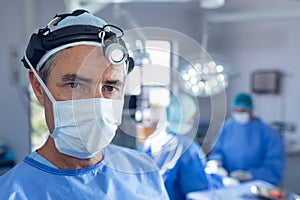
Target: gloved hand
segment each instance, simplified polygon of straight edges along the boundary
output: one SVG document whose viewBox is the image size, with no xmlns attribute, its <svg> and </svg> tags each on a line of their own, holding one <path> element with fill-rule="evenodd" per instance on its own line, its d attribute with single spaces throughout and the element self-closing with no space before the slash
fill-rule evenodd
<svg viewBox="0 0 300 200">
<path fill-rule="evenodd" d="M 222 167 L 222 162 L 221 162 L 217 160 L 210 160 L 206 162 L 205 172 L 208 174 L 216 174 L 223 177 L 228 176 L 228 174 L 227 170 Z"/>
<path fill-rule="evenodd" d="M 240 184 L 240 181 L 238 179 L 230 177 L 224 177 L 223 176 L 222 181 L 223 186 L 227 187 L 228 186 L 235 186 Z"/>
<path fill-rule="evenodd" d="M 236 171 L 232 171 L 230 174 L 230 177 L 237 179 L 242 182 L 245 181 L 247 181 L 253 179 L 253 177 L 251 173 L 247 171 L 243 170 L 234 170 Z"/>
</svg>

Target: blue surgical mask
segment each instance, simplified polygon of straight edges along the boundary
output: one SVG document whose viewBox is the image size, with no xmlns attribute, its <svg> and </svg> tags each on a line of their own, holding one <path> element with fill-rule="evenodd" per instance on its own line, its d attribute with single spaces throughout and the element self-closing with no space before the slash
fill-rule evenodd
<svg viewBox="0 0 300 200">
<path fill-rule="evenodd" d="M 94 156 L 102 149 L 110 143 L 114 137 L 116 129 L 121 122 L 123 106 L 123 100 L 117 100 L 98 98 L 85 99 L 61 101 L 56 101 L 44 83 L 36 72 L 31 66 L 33 72 L 51 101 L 53 105 L 54 121 L 55 129 L 50 135 L 54 140 L 55 145 L 58 151 L 64 154 L 82 159 L 90 158 Z"/>
<path fill-rule="evenodd" d="M 237 112 L 233 111 L 232 114 L 233 119 L 237 122 L 244 125 L 250 122 L 250 117 L 249 113 L 245 112 Z"/>
</svg>

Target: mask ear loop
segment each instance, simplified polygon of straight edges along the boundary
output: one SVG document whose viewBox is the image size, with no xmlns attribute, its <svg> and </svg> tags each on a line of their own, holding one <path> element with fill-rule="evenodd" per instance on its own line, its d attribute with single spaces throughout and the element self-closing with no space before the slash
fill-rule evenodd
<svg viewBox="0 0 300 200">
<path fill-rule="evenodd" d="M 33 67 L 31 63 L 29 61 L 25 53 L 24 57 L 25 61 L 26 61 L 30 68 L 33 72 L 38 81 L 41 85 L 44 90 L 51 101 L 53 103 L 57 101 L 55 99 L 45 84 L 40 77 L 36 71 Z"/>
<path fill-rule="evenodd" d="M 57 109 L 55 109 L 57 105 L 56 102 L 55 98 L 53 96 L 47 87 L 31 64 L 28 59 L 25 53 L 24 57 L 25 61 L 26 61 L 30 68 L 33 72 L 38 81 L 41 85 L 45 92 L 55 108 L 53 108 L 53 112 L 54 120 L 55 127 L 56 127 L 56 125 L 60 122 L 54 117 L 57 116 L 58 116 Z M 52 133 L 49 133 L 48 136 L 53 137 Z M 55 130 L 55 128 L 53 129 Z"/>
</svg>

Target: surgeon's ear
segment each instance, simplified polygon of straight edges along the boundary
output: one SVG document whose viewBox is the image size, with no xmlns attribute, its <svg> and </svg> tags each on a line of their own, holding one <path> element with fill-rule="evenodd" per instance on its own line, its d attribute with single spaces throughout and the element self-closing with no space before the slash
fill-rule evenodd
<svg viewBox="0 0 300 200">
<path fill-rule="evenodd" d="M 33 70 L 30 70 L 28 76 L 34 92 L 39 102 L 44 105 L 44 91 L 41 85 L 37 79 L 32 71 Z"/>
</svg>

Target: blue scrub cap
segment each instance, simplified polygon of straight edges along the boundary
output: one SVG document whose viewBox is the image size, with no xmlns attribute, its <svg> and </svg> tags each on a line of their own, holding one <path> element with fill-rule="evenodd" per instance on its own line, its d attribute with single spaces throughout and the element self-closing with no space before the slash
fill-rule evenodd
<svg viewBox="0 0 300 200">
<path fill-rule="evenodd" d="M 104 20 L 91 14 L 92 13 L 85 12 L 77 16 L 68 16 L 58 22 L 56 26 L 55 27 L 54 25 L 52 30 L 57 30 L 68 26 L 77 25 L 90 25 L 98 27 L 102 27 L 107 24 Z"/>
<path fill-rule="evenodd" d="M 241 94 L 237 94 L 234 99 L 231 105 L 232 110 L 233 109 L 238 108 L 248 110 L 252 110 L 253 108 L 253 104 L 251 96 L 245 93 L 239 93 Z"/>
<path fill-rule="evenodd" d="M 58 22 L 56 21 L 60 18 L 55 18 L 48 23 L 48 27 L 51 31 L 55 31 L 65 27 L 76 25 L 89 25 L 98 27 L 102 27 L 107 24 L 104 20 L 100 18 L 95 16 L 88 12 L 83 13 L 76 16 L 67 16 Z M 82 45 L 83 44 L 99 46 L 101 44 L 100 43 L 88 41 L 83 41 L 79 42 L 69 43 L 58 47 L 47 52 L 41 59 L 37 65 L 37 69 L 39 70 L 48 59 L 54 54 L 64 49 L 74 46 Z"/>
</svg>

